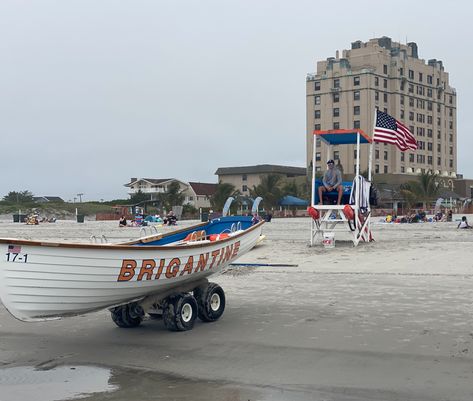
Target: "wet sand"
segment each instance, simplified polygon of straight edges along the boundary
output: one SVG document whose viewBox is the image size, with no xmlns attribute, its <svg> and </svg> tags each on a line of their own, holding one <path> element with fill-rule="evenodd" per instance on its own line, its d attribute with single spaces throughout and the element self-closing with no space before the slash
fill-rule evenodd
<svg viewBox="0 0 473 401">
<path fill-rule="evenodd" d="M 177 333 L 167 331 L 160 320 L 148 319 L 137 329 L 120 329 L 113 324 L 107 311 L 57 321 L 40 323 L 22 323 L 13 318 L 0 305 L 0 401 L 13 400 L 19 385 L 12 385 L 10 369 L 17 367 L 38 367 L 44 370 L 67 366 L 82 367 L 101 367 L 110 371 L 102 391 L 83 388 L 84 393 L 96 391 L 85 400 L 278 400 L 298 401 L 315 400 L 336 401 L 387 400 L 473 400 L 473 230 L 456 230 L 457 222 L 393 225 L 373 223 L 376 242 L 353 247 L 337 232 L 335 248 L 309 247 L 309 219 L 292 219 L 275 219 L 265 227 L 266 242 L 238 260 L 242 263 L 297 263 L 298 267 L 233 267 L 213 279 L 224 288 L 227 298 L 226 312 L 219 321 L 212 323 L 197 322 L 192 331 Z M 88 242 L 91 235 L 106 235 L 110 242 L 139 236 L 139 228 L 118 229 L 116 222 L 61 222 L 36 226 L 0 222 L 0 236 Z"/>
</svg>

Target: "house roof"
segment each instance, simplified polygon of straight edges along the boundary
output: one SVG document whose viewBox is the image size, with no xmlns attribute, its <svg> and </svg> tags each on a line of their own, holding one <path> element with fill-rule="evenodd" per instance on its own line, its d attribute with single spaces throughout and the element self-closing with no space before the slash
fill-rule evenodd
<svg viewBox="0 0 473 401">
<path fill-rule="evenodd" d="M 141 181 L 146 181 L 152 184 L 158 184 L 173 180 L 172 178 L 161 179 L 143 178 L 132 178 L 129 183 L 123 185 L 129 187 L 130 186 L 135 183 Z"/>
<path fill-rule="evenodd" d="M 64 201 L 61 197 L 55 196 L 39 196 L 37 197 L 33 197 L 33 200 L 36 201 L 55 202 L 64 202 Z"/>
<path fill-rule="evenodd" d="M 306 168 L 302 167 L 284 166 L 278 165 L 274 165 L 265 164 L 261 165 L 246 166 L 234 167 L 224 167 L 218 168 L 215 174 L 218 175 L 224 175 L 247 174 L 279 174 L 306 175 Z"/>
<path fill-rule="evenodd" d="M 204 195 L 209 196 L 213 195 L 216 191 L 217 187 L 217 184 L 211 183 L 190 182 L 189 183 L 196 195 Z"/>
</svg>

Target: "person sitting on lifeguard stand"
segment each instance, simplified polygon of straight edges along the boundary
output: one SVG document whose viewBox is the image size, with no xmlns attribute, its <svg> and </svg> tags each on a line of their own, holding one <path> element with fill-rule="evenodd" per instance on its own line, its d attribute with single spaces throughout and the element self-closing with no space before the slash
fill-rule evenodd
<svg viewBox="0 0 473 401">
<path fill-rule="evenodd" d="M 334 161 L 330 159 L 327 163 L 328 169 L 325 173 L 322 181 L 323 185 L 318 188 L 319 201 L 319 205 L 323 205 L 323 193 L 326 192 L 337 191 L 338 193 L 337 205 L 340 205 L 343 193 L 342 178 L 341 173 L 338 168 L 334 168 Z"/>
</svg>

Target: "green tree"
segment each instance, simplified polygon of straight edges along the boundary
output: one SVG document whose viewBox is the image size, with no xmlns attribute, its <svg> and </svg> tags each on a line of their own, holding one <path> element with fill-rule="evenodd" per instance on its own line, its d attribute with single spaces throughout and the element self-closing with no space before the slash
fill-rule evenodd
<svg viewBox="0 0 473 401">
<path fill-rule="evenodd" d="M 211 196 L 210 201 L 212 208 L 217 211 L 221 211 L 226 201 L 230 196 L 235 198 L 239 196 L 240 192 L 236 190 L 232 184 L 228 183 L 219 183 L 217 185 L 215 193 Z"/>
<path fill-rule="evenodd" d="M 259 185 L 253 187 L 250 191 L 250 195 L 255 198 L 259 196 L 263 198 L 262 202 L 266 209 L 273 209 L 278 206 L 278 202 L 281 198 L 283 193 L 280 187 L 281 179 L 281 175 L 273 174 L 269 174 L 267 175 L 261 176 L 261 181 Z"/>
<path fill-rule="evenodd" d="M 30 191 L 24 190 L 26 191 L 15 192 L 17 191 L 11 191 L 7 194 L 9 195 L 4 196 L 3 200 L 7 202 L 20 204 L 23 203 L 29 203 L 33 202 L 33 195 Z"/>
<path fill-rule="evenodd" d="M 133 204 L 138 204 L 144 201 L 146 201 L 150 199 L 150 195 L 144 193 L 140 190 L 139 189 L 136 193 L 131 196 L 130 201 Z"/>
<path fill-rule="evenodd" d="M 439 192 L 439 188 L 437 180 L 439 176 L 430 171 L 419 174 L 417 181 L 410 181 L 402 185 L 401 184 L 400 192 L 407 204 L 408 208 L 412 208 L 415 204 L 420 203 L 427 204 L 434 201 L 437 197 Z"/>
<path fill-rule="evenodd" d="M 165 194 L 167 206 L 169 206 L 169 210 L 170 209 L 174 206 L 178 206 L 182 205 L 185 198 L 184 194 L 182 193 L 181 188 L 178 182 L 174 181 L 168 185 L 166 194 Z"/>
</svg>

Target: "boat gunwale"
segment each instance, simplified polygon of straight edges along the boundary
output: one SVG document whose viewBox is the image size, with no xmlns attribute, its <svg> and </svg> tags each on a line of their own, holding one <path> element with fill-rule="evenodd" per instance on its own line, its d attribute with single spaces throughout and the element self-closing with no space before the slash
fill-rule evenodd
<svg viewBox="0 0 473 401">
<path fill-rule="evenodd" d="M 45 247 L 68 248 L 93 249 L 126 250 L 134 250 L 138 251 L 149 250 L 172 250 L 209 247 L 216 244 L 228 242 L 243 236 L 252 231 L 262 226 L 266 222 L 263 220 L 254 225 L 233 236 L 216 240 L 209 243 L 199 244 L 199 240 L 191 244 L 171 245 L 147 245 L 141 242 L 141 238 L 129 242 L 104 244 L 63 242 L 59 242 L 35 240 L 31 240 L 12 238 L 0 238 L 0 244 L 15 244 L 28 246 Z M 206 225 L 206 223 L 200 223 L 200 224 L 163 234 L 160 239 L 177 233 L 189 231 L 199 228 Z"/>
</svg>

